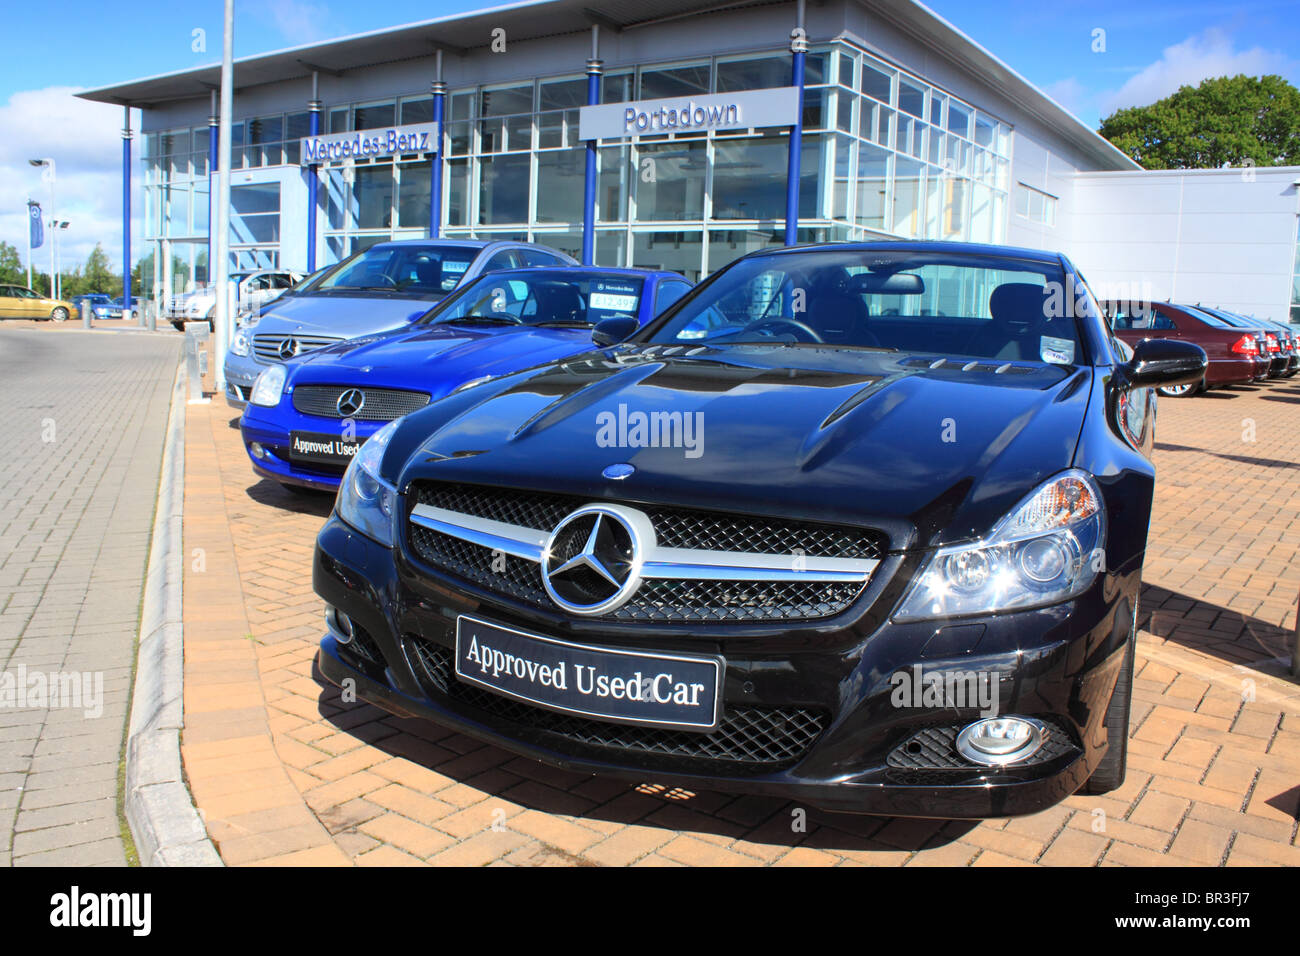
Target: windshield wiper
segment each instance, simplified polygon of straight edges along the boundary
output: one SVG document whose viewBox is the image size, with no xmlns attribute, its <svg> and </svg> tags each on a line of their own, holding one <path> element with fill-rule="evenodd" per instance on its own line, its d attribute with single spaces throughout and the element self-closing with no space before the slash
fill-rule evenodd
<svg viewBox="0 0 1300 956">
<path fill-rule="evenodd" d="M 579 320 L 557 320 L 553 321 L 534 323 L 528 323 L 529 327 L 546 328 L 592 328 L 591 324 L 587 322 Z"/>
</svg>

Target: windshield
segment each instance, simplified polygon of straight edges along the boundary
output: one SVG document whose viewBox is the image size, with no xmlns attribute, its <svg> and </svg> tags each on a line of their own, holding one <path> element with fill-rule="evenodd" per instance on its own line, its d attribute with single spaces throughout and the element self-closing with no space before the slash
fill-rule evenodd
<svg viewBox="0 0 1300 956">
<path fill-rule="evenodd" d="M 415 298 L 440 298 L 456 286 L 480 251 L 475 247 L 429 244 L 376 245 L 357 254 L 323 279 L 310 291 L 315 294 L 361 291 L 405 295 Z"/>
<path fill-rule="evenodd" d="M 655 344 L 702 344 L 777 343 L 934 353 L 992 359 L 1072 364 L 1081 354 L 1075 321 L 1067 308 L 1084 289 L 1067 296 L 1061 266 L 1006 257 L 926 252 L 859 249 L 768 255 L 742 259 L 717 274 L 654 329 L 648 339 Z"/>
<path fill-rule="evenodd" d="M 492 273 L 479 279 L 427 315 L 422 323 L 494 324 L 586 328 L 612 316 L 637 316 L 644 283 L 643 278 L 595 272 L 559 272 L 530 270 Z"/>
</svg>

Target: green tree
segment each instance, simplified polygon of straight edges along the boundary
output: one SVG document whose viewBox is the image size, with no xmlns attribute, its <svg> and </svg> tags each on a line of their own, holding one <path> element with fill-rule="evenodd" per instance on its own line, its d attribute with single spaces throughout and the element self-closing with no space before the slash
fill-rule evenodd
<svg viewBox="0 0 1300 956">
<path fill-rule="evenodd" d="M 81 271 L 82 278 L 87 287 L 86 291 L 114 294 L 114 290 L 120 290 L 122 283 L 120 274 L 116 274 L 112 269 L 107 255 L 101 244 L 97 243 L 89 255 L 84 266 Z"/>
<path fill-rule="evenodd" d="M 0 241 L 0 284 L 13 284 L 26 285 L 26 272 L 16 247 L 6 242 Z"/>
<path fill-rule="evenodd" d="M 1183 86 L 1174 94 L 1150 105 L 1119 110 L 1102 121 L 1099 133 L 1146 169 L 1207 168 L 1252 165 L 1261 167 L 1300 164 L 1300 90 L 1276 74 L 1259 77 L 1239 76 L 1205 79 L 1198 87 Z"/>
</svg>

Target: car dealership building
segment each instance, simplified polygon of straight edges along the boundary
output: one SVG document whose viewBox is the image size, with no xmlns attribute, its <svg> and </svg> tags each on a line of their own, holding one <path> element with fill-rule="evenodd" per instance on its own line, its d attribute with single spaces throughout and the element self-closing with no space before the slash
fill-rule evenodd
<svg viewBox="0 0 1300 956">
<path fill-rule="evenodd" d="M 596 263 L 672 269 L 697 280 L 748 251 L 783 242 L 906 237 L 990 242 L 1059 250 L 1071 256 L 1102 295 L 1200 302 L 1300 323 L 1300 167 L 1146 172 L 972 39 L 920 5 L 902 0 L 712 3 L 688 0 L 542 0 L 372 32 L 235 61 L 230 266 L 309 271 L 384 239 L 429 236 L 532 239 Z M 83 98 L 142 109 L 143 129 L 126 151 L 143 205 L 147 285 L 156 297 L 208 279 L 218 68 L 209 66 L 84 92 Z"/>
</svg>

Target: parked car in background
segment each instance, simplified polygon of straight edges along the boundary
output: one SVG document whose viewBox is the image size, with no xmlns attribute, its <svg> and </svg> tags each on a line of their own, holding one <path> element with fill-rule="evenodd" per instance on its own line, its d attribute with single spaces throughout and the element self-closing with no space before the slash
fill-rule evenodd
<svg viewBox="0 0 1300 956">
<path fill-rule="evenodd" d="M 1198 303 L 1197 309 L 1221 320 L 1233 327 L 1248 331 L 1255 336 L 1261 356 L 1267 364 L 1266 372 L 1263 378 L 1275 378 L 1280 376 L 1285 369 L 1287 363 L 1284 357 L 1280 355 L 1280 349 L 1275 332 L 1271 332 L 1262 320 L 1249 318 L 1238 313 L 1217 307 L 1210 307 Z"/>
<path fill-rule="evenodd" d="M 1281 374 L 1285 377 L 1293 377 L 1300 369 L 1300 344 L 1297 340 L 1297 334 L 1294 328 L 1287 323 L 1277 322 L 1270 320 L 1261 320 L 1265 326 L 1276 333 L 1280 355 L 1286 360 L 1286 364 Z"/>
<path fill-rule="evenodd" d="M 250 326 L 256 323 L 260 318 L 279 304 L 298 295 L 311 291 L 326 275 L 340 264 L 333 263 L 310 274 L 289 289 L 285 290 L 278 296 L 261 304 L 256 310 L 239 314 L 237 318 L 237 324 L 243 326 Z"/>
<path fill-rule="evenodd" d="M 625 320 L 605 320 L 592 333 L 598 350 L 469 386 L 379 429 L 352 458 L 316 547 L 312 585 L 326 605 L 327 630 L 317 660 L 323 677 L 396 714 L 426 719 L 569 771 L 795 800 L 827 809 L 936 818 L 1008 816 L 1036 812 L 1078 791 L 1109 792 L 1124 782 L 1140 585 L 1153 497 L 1154 387 L 1201 382 L 1207 356 L 1192 343 L 1148 338 L 1131 349 L 1112 337 L 1087 286 L 1062 255 L 986 245 L 898 241 L 765 250 L 732 262 L 624 342 Z"/>
<path fill-rule="evenodd" d="M 230 281 L 237 283 L 236 302 L 236 315 L 255 311 L 266 303 L 292 287 L 302 277 L 299 273 L 282 270 L 260 270 L 251 272 L 231 273 Z M 186 321 L 207 321 L 211 327 L 215 317 L 216 291 L 214 284 L 195 291 L 172 296 L 164 300 L 163 315 L 177 330 L 183 330 Z"/>
<path fill-rule="evenodd" d="M 474 381 L 565 358 L 592 348 L 592 329 L 599 322 L 623 318 L 627 335 L 691 290 L 691 283 L 678 273 L 568 266 L 490 273 L 458 289 L 410 327 L 346 341 L 262 371 L 239 425 L 254 471 L 288 486 L 334 490 L 359 445 L 387 422 L 422 407 Z"/>
<path fill-rule="evenodd" d="M 112 303 L 111 297 L 102 293 L 93 293 L 75 297 L 77 298 L 79 306 L 83 303 L 88 304 L 94 318 L 99 319 L 114 318 L 110 314 Z M 120 318 L 120 312 L 116 317 Z"/>
<path fill-rule="evenodd" d="M 331 270 L 307 290 L 266 313 L 255 325 L 237 332 L 224 364 L 227 403 L 242 409 L 255 380 L 264 368 L 342 340 L 408 326 L 461 284 L 470 282 L 485 272 L 527 267 L 575 264 L 573 258 L 548 247 L 528 243 L 458 239 L 414 239 L 380 243 L 358 252 Z"/>
<path fill-rule="evenodd" d="M 1258 343 L 1252 335 L 1196 309 L 1166 302 L 1132 303 L 1106 301 L 1102 306 L 1116 338 L 1133 346 L 1147 338 L 1160 338 L 1192 342 L 1203 348 L 1209 360 L 1203 382 L 1161 387 L 1158 393 L 1168 396 L 1191 396 L 1203 389 L 1250 383 L 1267 370 L 1267 362 L 1260 358 Z"/>
<path fill-rule="evenodd" d="M 107 318 L 114 319 L 122 319 L 124 316 L 124 302 L 123 297 L 119 296 L 112 299 L 108 311 Z M 139 299 L 133 296 L 129 318 L 133 320 L 139 319 L 140 309 Z"/>
<path fill-rule="evenodd" d="M 69 301 L 45 297 L 28 288 L 15 285 L 0 285 L 0 319 L 41 319 L 59 322 L 80 317 L 79 308 Z"/>
</svg>

